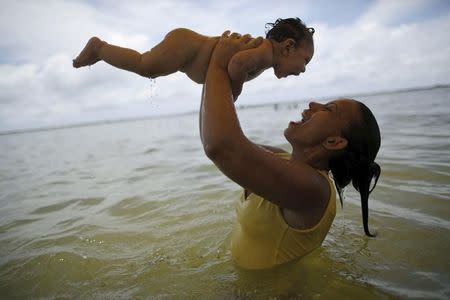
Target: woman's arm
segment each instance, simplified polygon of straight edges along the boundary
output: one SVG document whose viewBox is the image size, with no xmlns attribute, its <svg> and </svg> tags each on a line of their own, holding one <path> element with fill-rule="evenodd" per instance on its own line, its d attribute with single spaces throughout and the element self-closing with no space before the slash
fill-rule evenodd
<svg viewBox="0 0 450 300">
<path fill-rule="evenodd" d="M 328 183 L 319 173 L 309 166 L 300 162 L 285 160 L 249 141 L 241 130 L 234 106 L 231 85 L 227 70 L 228 61 L 235 52 L 252 46 L 245 43 L 249 38 L 225 35 L 217 45 L 211 59 L 209 66 L 202 96 L 201 113 L 201 135 L 204 148 L 207 155 L 225 175 L 243 187 L 254 192 L 281 207 L 295 209 L 303 209 L 322 208 L 328 199 L 330 191 Z"/>
</svg>

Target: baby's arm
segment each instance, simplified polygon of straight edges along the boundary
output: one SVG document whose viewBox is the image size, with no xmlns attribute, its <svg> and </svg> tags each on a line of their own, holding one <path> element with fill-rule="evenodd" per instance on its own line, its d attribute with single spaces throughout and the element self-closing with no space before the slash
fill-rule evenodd
<svg viewBox="0 0 450 300">
<path fill-rule="evenodd" d="M 235 101 L 242 91 L 243 83 L 252 79 L 256 77 L 266 69 L 271 67 L 269 60 L 267 57 L 266 48 L 261 46 L 259 47 L 238 52 L 231 59 L 228 65 L 228 72 L 231 80 L 232 90 Z"/>
</svg>

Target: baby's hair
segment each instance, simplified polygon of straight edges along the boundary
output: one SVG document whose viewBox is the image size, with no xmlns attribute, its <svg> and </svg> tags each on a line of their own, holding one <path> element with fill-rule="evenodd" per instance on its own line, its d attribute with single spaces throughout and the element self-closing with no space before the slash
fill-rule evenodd
<svg viewBox="0 0 450 300">
<path fill-rule="evenodd" d="M 266 33 L 266 39 L 272 39 L 278 42 L 281 42 L 289 38 L 295 39 L 296 44 L 296 48 L 304 39 L 312 43 L 313 43 L 313 35 L 316 29 L 307 27 L 299 18 L 291 18 L 283 19 L 279 18 L 273 23 L 267 23 L 265 26 L 267 30 Z"/>
</svg>

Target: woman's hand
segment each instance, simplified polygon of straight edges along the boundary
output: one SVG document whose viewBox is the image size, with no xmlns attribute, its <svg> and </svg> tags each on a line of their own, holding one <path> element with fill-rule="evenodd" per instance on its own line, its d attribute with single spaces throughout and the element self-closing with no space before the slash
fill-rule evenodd
<svg viewBox="0 0 450 300">
<path fill-rule="evenodd" d="M 214 50 L 210 63 L 227 70 L 229 61 L 234 54 L 240 51 L 258 47 L 263 42 L 263 37 L 253 38 L 248 34 L 242 36 L 237 33 L 232 33 L 231 35 L 229 29 L 222 34 L 222 35 L 219 41 Z"/>
</svg>

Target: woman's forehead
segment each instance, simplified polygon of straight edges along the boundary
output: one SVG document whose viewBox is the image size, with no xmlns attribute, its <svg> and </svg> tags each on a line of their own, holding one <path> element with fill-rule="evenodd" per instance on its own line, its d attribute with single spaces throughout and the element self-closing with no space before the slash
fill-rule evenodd
<svg viewBox="0 0 450 300">
<path fill-rule="evenodd" d="M 350 99 L 337 99 L 327 103 L 327 105 L 332 104 L 336 105 L 339 108 L 343 110 L 352 110 L 357 108 L 358 106 L 358 102 L 354 100 Z"/>
<path fill-rule="evenodd" d="M 358 119 L 359 119 L 360 115 L 359 110 L 359 106 L 357 101 L 350 99 L 340 99 L 332 101 L 331 101 L 326 104 L 336 106 L 336 110 L 340 118 L 345 120 Z"/>
</svg>

